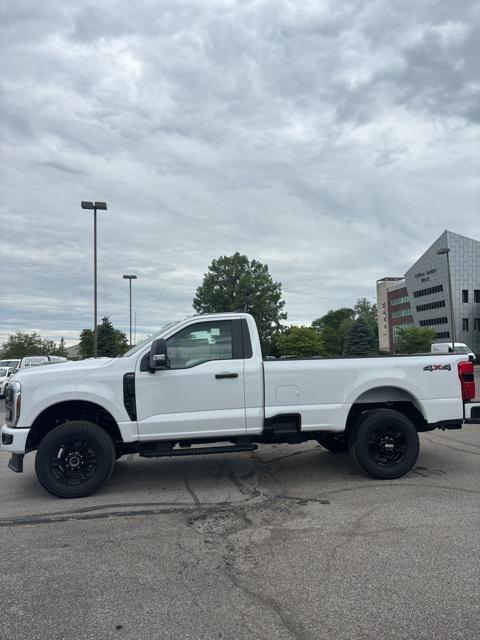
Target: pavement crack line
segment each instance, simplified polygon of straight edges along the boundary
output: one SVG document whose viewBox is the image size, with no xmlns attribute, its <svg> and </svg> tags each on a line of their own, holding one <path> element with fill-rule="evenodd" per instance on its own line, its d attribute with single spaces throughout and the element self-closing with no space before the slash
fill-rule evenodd
<svg viewBox="0 0 480 640">
<path fill-rule="evenodd" d="M 265 593 L 260 593 L 242 583 L 233 572 L 228 570 L 224 573 L 231 581 L 233 585 L 262 605 L 270 610 L 281 622 L 295 640 L 308 640 L 309 636 L 305 627 L 301 621 L 296 618 L 293 611 L 286 606 L 285 603 L 280 603 L 273 597 Z"/>
<path fill-rule="evenodd" d="M 184 481 L 186 488 L 188 492 L 192 498 L 195 504 L 195 505 L 200 506 L 200 501 L 197 495 L 193 489 L 190 485 L 186 476 L 185 475 L 184 480 Z"/>
<path fill-rule="evenodd" d="M 231 481 L 237 488 L 241 494 L 253 497 L 257 497 L 261 495 L 259 491 L 255 488 L 250 488 L 244 483 L 234 474 L 233 470 L 230 469 L 228 472 L 228 476 Z"/>
</svg>

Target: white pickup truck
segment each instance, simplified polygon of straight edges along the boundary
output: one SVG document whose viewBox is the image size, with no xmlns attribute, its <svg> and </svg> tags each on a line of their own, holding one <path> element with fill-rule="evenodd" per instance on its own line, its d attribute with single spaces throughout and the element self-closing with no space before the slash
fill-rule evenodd
<svg viewBox="0 0 480 640">
<path fill-rule="evenodd" d="M 480 404 L 471 402 L 476 395 L 472 364 L 464 354 L 451 354 L 362 358 L 263 360 L 255 320 L 244 312 L 193 316 L 166 326 L 155 336 L 116 359 L 99 358 L 32 369 L 17 374 L 6 390 L 6 422 L 1 431 L 1 448 L 12 453 L 8 467 L 17 472 L 23 471 L 23 454 L 36 450 L 35 466 L 38 479 L 46 490 L 59 497 L 80 497 L 94 493 L 110 476 L 118 457 L 133 452 L 145 457 L 155 457 L 221 453 L 256 450 L 258 443 L 299 443 L 313 439 L 333 452 L 349 451 L 361 470 L 377 478 L 388 479 L 404 476 L 415 464 L 419 449 L 419 432 L 440 428 L 461 428 L 464 422 L 480 422 Z"/>
</svg>

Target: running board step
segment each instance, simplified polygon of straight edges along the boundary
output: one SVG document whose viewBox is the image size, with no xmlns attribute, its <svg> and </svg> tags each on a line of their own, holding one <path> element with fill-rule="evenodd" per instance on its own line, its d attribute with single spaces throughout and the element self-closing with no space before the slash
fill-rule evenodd
<svg viewBox="0 0 480 640">
<path fill-rule="evenodd" d="M 226 446 L 198 447 L 175 449 L 161 449 L 149 451 L 148 450 L 140 452 L 140 456 L 145 458 L 162 457 L 190 456 L 194 455 L 217 454 L 252 451 L 256 450 L 258 448 L 256 444 L 247 444 Z"/>
</svg>

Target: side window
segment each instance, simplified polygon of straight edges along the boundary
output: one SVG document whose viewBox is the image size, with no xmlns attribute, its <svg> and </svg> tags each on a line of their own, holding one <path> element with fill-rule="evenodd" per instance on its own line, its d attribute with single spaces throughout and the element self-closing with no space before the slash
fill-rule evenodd
<svg viewBox="0 0 480 640">
<path fill-rule="evenodd" d="M 212 321 L 194 324 L 181 330 L 173 336 L 167 339 L 167 350 L 170 363 L 170 368 L 175 369 L 192 367 L 201 363 L 214 360 L 222 360 L 233 359 L 232 321 Z"/>
</svg>

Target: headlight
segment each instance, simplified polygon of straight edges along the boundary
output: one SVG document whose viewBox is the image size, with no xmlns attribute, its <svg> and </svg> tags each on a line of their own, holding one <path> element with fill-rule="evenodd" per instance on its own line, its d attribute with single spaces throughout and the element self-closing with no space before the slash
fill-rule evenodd
<svg viewBox="0 0 480 640">
<path fill-rule="evenodd" d="M 21 407 L 21 383 L 17 381 L 11 381 L 7 386 L 5 397 L 6 421 L 9 426 L 16 426 L 20 415 Z"/>
</svg>

